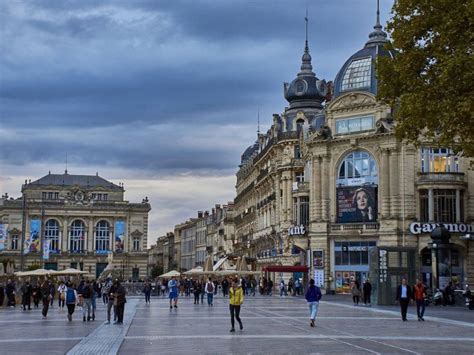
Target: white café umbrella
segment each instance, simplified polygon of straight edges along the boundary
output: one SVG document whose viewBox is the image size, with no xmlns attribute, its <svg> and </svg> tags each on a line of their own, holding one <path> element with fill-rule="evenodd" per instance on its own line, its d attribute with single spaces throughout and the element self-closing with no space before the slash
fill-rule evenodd
<svg viewBox="0 0 474 355">
<path fill-rule="evenodd" d="M 78 275 L 87 274 L 87 272 L 86 271 L 82 271 L 74 268 L 68 268 L 57 272 L 55 275 Z"/>
<path fill-rule="evenodd" d="M 175 270 L 171 270 L 173 271 L 170 271 L 166 273 L 159 276 L 161 278 L 163 278 L 178 277 L 182 274 L 181 273 Z"/>
</svg>

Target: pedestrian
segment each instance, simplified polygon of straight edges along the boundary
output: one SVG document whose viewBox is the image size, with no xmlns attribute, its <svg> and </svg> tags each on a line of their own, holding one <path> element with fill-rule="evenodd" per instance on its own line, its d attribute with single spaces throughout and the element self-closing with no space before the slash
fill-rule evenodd
<svg viewBox="0 0 474 355">
<path fill-rule="evenodd" d="M 15 285 L 12 281 L 11 279 L 8 279 L 6 287 L 7 305 L 7 307 L 14 308 L 16 304 L 15 299 L 16 289 Z"/>
<path fill-rule="evenodd" d="M 235 322 L 234 317 L 238 322 L 241 330 L 243 330 L 243 325 L 239 315 L 240 313 L 241 306 L 244 300 L 244 296 L 242 288 L 238 285 L 236 281 L 234 280 L 229 290 L 229 306 L 231 318 L 231 324 L 232 328 L 231 328 L 230 332 L 235 332 Z"/>
<path fill-rule="evenodd" d="M 368 305 L 371 306 L 371 298 L 372 286 L 369 280 L 370 279 L 366 279 L 363 285 L 363 297 L 364 305 Z"/>
<path fill-rule="evenodd" d="M 222 289 L 223 297 L 226 297 L 228 293 L 229 283 L 227 279 L 228 278 L 224 278 L 224 279 L 221 284 Z"/>
<path fill-rule="evenodd" d="M 58 305 L 60 310 L 64 308 L 66 295 L 67 287 L 62 280 L 57 290 L 58 292 Z"/>
<path fill-rule="evenodd" d="M 32 294 L 34 306 L 35 308 L 39 308 L 39 303 L 42 297 L 41 296 L 41 288 L 38 282 L 32 288 Z"/>
<path fill-rule="evenodd" d="M 245 278 L 242 277 L 241 280 L 240 284 L 244 292 L 244 295 L 248 295 L 247 290 L 247 286 Z"/>
<path fill-rule="evenodd" d="M 50 300 L 50 304 L 51 308 L 53 307 L 55 294 L 56 294 L 56 288 L 54 284 L 55 283 L 50 282 L 50 291 L 49 289 L 51 297 Z"/>
<path fill-rule="evenodd" d="M 21 290 L 22 292 L 22 302 L 23 310 L 26 311 L 26 309 L 31 310 L 31 303 L 32 287 L 28 281 L 22 286 Z"/>
<path fill-rule="evenodd" d="M 205 279 L 201 279 L 200 281 L 202 293 L 201 291 L 201 304 L 203 304 L 204 298 L 204 297 L 206 294 L 205 290 L 206 284 L 206 283 Z"/>
<path fill-rule="evenodd" d="M 295 295 L 300 295 L 301 286 L 301 282 L 299 278 L 296 278 L 294 285 L 295 289 Z"/>
<path fill-rule="evenodd" d="M 68 313 L 67 317 L 70 322 L 72 321 L 72 316 L 75 310 L 76 302 L 77 304 L 78 298 L 77 293 L 73 286 L 70 282 L 67 282 L 66 286 L 66 290 L 65 295 L 66 293 L 65 300 Z"/>
<path fill-rule="evenodd" d="M 207 296 L 207 300 L 208 306 L 212 307 L 213 305 L 213 299 L 215 288 L 215 286 L 210 277 L 209 279 L 205 286 L 205 292 Z"/>
<path fill-rule="evenodd" d="M 112 280 L 109 278 L 107 278 L 103 285 L 102 292 L 103 303 L 106 305 L 108 305 L 109 301 L 109 297 L 110 289 L 112 286 Z"/>
<path fill-rule="evenodd" d="M 290 278 L 288 282 L 288 291 L 290 295 L 293 295 L 293 289 L 294 285 L 293 278 Z"/>
<path fill-rule="evenodd" d="M 123 324 L 124 311 L 126 300 L 126 293 L 125 289 L 117 279 L 116 284 L 116 290 L 114 294 L 114 301 L 117 308 L 116 307 L 117 313 L 117 319 L 116 324 Z"/>
<path fill-rule="evenodd" d="M 90 282 L 86 280 L 83 287 L 82 291 L 83 305 L 83 322 L 92 320 L 91 319 L 92 301 L 92 295 L 93 291 Z M 86 316 L 87 313 L 87 318 Z"/>
<path fill-rule="evenodd" d="M 202 291 L 201 283 L 197 280 L 195 281 L 194 290 L 194 304 L 199 304 L 199 297 Z"/>
<path fill-rule="evenodd" d="M 425 304 L 426 292 L 426 288 L 421 279 L 418 279 L 416 284 L 413 289 L 414 291 L 414 299 L 416 303 L 418 321 L 424 321 Z"/>
<path fill-rule="evenodd" d="M 361 292 L 359 284 L 360 283 L 356 280 L 352 282 L 351 292 L 353 300 L 354 306 L 359 305 L 360 298 Z"/>
<path fill-rule="evenodd" d="M 281 279 L 280 286 L 280 297 L 284 296 L 282 295 L 288 296 L 285 283 L 283 279 Z"/>
<path fill-rule="evenodd" d="M 252 296 L 255 296 L 256 291 L 257 283 L 256 279 L 252 277 L 250 281 L 251 285 L 251 288 Z"/>
<path fill-rule="evenodd" d="M 45 280 L 44 281 L 41 287 L 41 291 L 43 307 L 42 311 L 43 319 L 46 319 L 52 297 L 50 292 L 51 288 L 51 284 L 49 281 Z"/>
<path fill-rule="evenodd" d="M 273 286 L 273 281 L 270 279 L 269 278 L 267 285 L 268 289 L 267 294 L 270 296 L 272 296 Z"/>
<path fill-rule="evenodd" d="M 0 307 L 3 307 L 4 300 L 5 296 L 4 287 L 3 283 L 0 283 Z"/>
<path fill-rule="evenodd" d="M 144 295 L 145 293 L 145 300 L 146 304 L 149 304 L 150 302 L 151 289 L 151 285 L 149 281 L 147 280 L 144 285 L 143 290 Z"/>
<path fill-rule="evenodd" d="M 321 291 L 319 287 L 315 285 L 315 283 L 314 279 L 311 279 L 309 283 L 309 287 L 306 292 L 305 297 L 306 300 L 310 310 L 310 325 L 311 327 L 315 327 L 315 321 L 317 314 L 319 306 L 319 302 L 322 297 L 322 295 Z"/>
<path fill-rule="evenodd" d="M 105 324 L 110 324 L 111 320 L 111 311 L 113 307 L 114 315 L 114 323 L 117 319 L 117 313 L 115 304 L 114 300 L 116 289 L 115 283 L 116 282 L 112 283 L 112 280 L 108 279 L 106 286 L 108 288 L 107 301 L 108 299 L 107 308 L 107 320 Z M 118 279 L 115 280 L 118 282 Z"/>
<path fill-rule="evenodd" d="M 96 301 L 97 297 L 101 297 L 101 290 L 99 286 L 98 285 L 99 283 L 94 280 L 93 281 L 91 285 L 92 293 L 91 301 L 92 317 L 93 322 L 95 319 L 95 312 L 97 307 L 96 305 Z"/>
<path fill-rule="evenodd" d="M 407 284 L 407 279 L 403 276 L 401 283 L 397 288 L 396 299 L 399 303 L 401 308 L 401 313 L 402 319 L 403 321 L 407 321 L 407 311 L 409 303 L 412 298 L 412 292 L 411 288 Z"/>
<path fill-rule="evenodd" d="M 173 307 L 177 309 L 179 307 L 177 306 L 178 300 L 178 283 L 175 277 L 171 277 L 173 278 L 168 282 L 169 295 L 170 305 L 170 309 L 174 308 Z"/>
</svg>

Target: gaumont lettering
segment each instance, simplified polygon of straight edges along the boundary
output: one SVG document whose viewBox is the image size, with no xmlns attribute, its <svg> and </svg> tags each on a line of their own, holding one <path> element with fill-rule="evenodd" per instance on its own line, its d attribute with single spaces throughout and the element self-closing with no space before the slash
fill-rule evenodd
<svg viewBox="0 0 474 355">
<path fill-rule="evenodd" d="M 437 227 L 443 225 L 449 232 L 454 233 L 470 233 L 474 232 L 474 224 L 450 224 L 428 223 L 423 223 L 415 222 L 410 224 L 409 229 L 412 234 L 430 233 Z"/>
<path fill-rule="evenodd" d="M 306 232 L 304 225 L 299 225 L 301 226 L 295 226 L 288 228 L 288 235 L 304 235 Z"/>
</svg>

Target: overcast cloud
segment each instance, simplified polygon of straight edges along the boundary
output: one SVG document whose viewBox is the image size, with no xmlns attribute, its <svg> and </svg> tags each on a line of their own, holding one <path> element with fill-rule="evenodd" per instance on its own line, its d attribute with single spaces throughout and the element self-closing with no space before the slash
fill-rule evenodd
<svg viewBox="0 0 474 355">
<path fill-rule="evenodd" d="M 24 178 L 38 179 L 50 171 L 61 174 L 67 152 L 70 174 L 98 174 L 114 182 L 126 182 L 127 200 L 139 201 L 146 196 L 150 198 L 153 210 L 150 215 L 150 241 L 172 229 L 174 225 L 217 203 L 226 203 L 234 198 L 235 176 L 243 150 L 255 141 L 257 109 L 264 129 L 270 127 L 272 114 L 282 112 L 286 104 L 283 95 L 283 81 L 292 81 L 298 72 L 304 45 L 304 13 L 308 3 L 310 20 L 309 37 L 314 70 L 319 78 L 333 80 L 345 60 L 364 45 L 375 21 L 375 0 L 291 1 L 236 0 L 232 1 L 203 0 L 171 1 L 139 0 L 131 1 L 57 0 L 27 1 L 0 1 L 0 190 L 18 197 Z M 383 23 L 388 19 L 392 0 L 381 0 L 381 16 Z"/>
</svg>

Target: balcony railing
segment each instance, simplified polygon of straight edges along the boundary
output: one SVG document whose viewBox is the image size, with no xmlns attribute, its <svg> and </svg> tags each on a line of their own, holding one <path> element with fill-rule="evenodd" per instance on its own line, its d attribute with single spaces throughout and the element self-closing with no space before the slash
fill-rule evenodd
<svg viewBox="0 0 474 355">
<path fill-rule="evenodd" d="M 335 223 L 331 224 L 331 232 L 344 231 L 375 231 L 379 229 L 380 225 L 379 223 L 375 222 L 373 223 Z"/>
<path fill-rule="evenodd" d="M 465 174 L 457 172 L 433 172 L 423 173 L 419 172 L 418 175 L 418 183 L 443 183 L 441 184 L 448 183 L 465 183 Z"/>
</svg>

